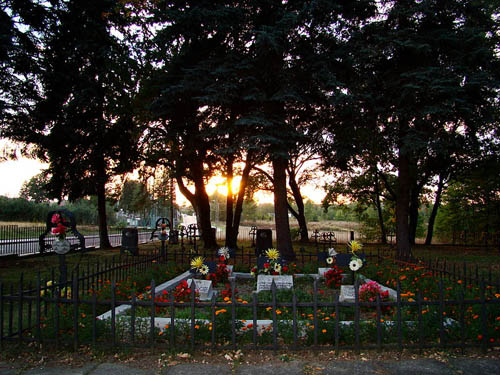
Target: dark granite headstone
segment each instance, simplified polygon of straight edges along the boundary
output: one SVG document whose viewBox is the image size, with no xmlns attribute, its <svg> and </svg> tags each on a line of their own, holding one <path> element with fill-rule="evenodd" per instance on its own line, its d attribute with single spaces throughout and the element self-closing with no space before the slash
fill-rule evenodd
<svg viewBox="0 0 500 375">
<path fill-rule="evenodd" d="M 270 229 L 258 229 L 256 235 L 256 256 L 260 256 L 260 255 L 264 254 L 265 251 L 271 248 L 272 248 L 272 230 Z"/>
<path fill-rule="evenodd" d="M 122 231 L 122 239 L 121 250 L 124 251 L 128 251 L 133 255 L 138 255 L 139 251 L 138 250 L 138 232 L 137 228 L 124 228 Z"/>
</svg>

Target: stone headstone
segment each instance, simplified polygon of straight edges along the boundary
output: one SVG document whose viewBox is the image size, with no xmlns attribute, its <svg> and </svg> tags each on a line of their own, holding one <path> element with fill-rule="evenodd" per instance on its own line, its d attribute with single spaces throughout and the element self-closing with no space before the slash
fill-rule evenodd
<svg viewBox="0 0 500 375">
<path fill-rule="evenodd" d="M 342 285 L 340 291 L 339 302 L 349 302 L 354 303 L 355 301 L 355 294 L 354 285 Z"/>
<path fill-rule="evenodd" d="M 206 280 L 194 279 L 195 288 L 199 293 L 199 297 L 200 301 L 204 301 L 211 300 L 213 293 L 214 293 L 212 289 L 212 281 L 210 280 Z M 188 287 L 192 287 L 191 286 L 193 279 L 187 279 Z"/>
<path fill-rule="evenodd" d="M 121 251 L 128 251 L 133 255 L 138 255 L 139 251 L 138 250 L 138 229 L 136 228 L 124 228 L 122 231 L 122 236 Z"/>
<path fill-rule="evenodd" d="M 293 279 L 292 275 L 258 275 L 257 280 L 257 293 L 264 290 L 271 290 L 271 286 L 274 279 L 274 281 L 277 289 L 289 289 L 293 288 Z"/>
</svg>

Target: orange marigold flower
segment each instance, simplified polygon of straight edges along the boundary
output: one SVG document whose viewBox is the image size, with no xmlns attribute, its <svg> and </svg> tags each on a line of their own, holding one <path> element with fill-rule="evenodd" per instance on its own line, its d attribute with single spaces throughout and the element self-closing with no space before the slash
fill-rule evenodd
<svg viewBox="0 0 500 375">
<path fill-rule="evenodd" d="M 328 330 L 324 329 L 323 328 L 322 333 L 326 333 L 327 331 Z"/>
</svg>

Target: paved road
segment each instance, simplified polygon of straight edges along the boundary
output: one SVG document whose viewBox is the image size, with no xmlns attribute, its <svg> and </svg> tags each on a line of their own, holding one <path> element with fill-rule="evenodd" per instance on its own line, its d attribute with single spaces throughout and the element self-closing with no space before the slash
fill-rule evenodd
<svg viewBox="0 0 500 375">
<path fill-rule="evenodd" d="M 367 361 L 352 361 L 338 360 L 327 362 L 315 362 L 296 361 L 284 363 L 277 362 L 255 365 L 237 365 L 233 367 L 226 364 L 213 364 L 185 363 L 159 369 L 141 369 L 135 368 L 131 365 L 127 365 L 112 363 L 90 363 L 80 368 L 62 367 L 40 367 L 25 369 L 21 363 L 13 363 L 0 362 L 0 375 L 159 375 L 204 375 L 208 374 L 219 375 L 229 375 L 234 374 L 249 375 L 253 374 L 264 375 L 294 375 L 298 374 L 315 375 L 343 374 L 350 375 L 450 375 L 500 375 L 500 359 L 484 359 L 454 358 L 444 362 L 433 359 L 425 359 L 390 361 L 371 360 Z M 155 363 L 150 367 L 156 367 Z"/>
<path fill-rule="evenodd" d="M 38 238 L 27 238 L 29 239 L 7 240 L 0 240 L 0 256 L 17 254 L 20 255 L 30 255 L 38 253 L 39 249 L 39 242 Z M 92 247 L 99 248 L 100 244 L 100 240 L 98 235 L 85 235 L 85 241 L 86 247 Z M 120 246 L 122 239 L 122 234 L 110 234 L 109 237 L 110 242 L 113 247 Z M 147 243 L 150 239 L 151 231 L 144 232 L 139 232 L 139 243 Z M 78 242 L 77 238 L 68 235 L 67 239 L 73 244 Z M 51 252 L 50 248 L 47 252 Z"/>
</svg>

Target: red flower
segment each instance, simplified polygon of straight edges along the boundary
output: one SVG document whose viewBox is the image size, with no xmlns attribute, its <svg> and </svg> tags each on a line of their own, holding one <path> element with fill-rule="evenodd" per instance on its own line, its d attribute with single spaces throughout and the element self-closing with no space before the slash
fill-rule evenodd
<svg viewBox="0 0 500 375">
<path fill-rule="evenodd" d="M 267 261 L 266 263 L 264 263 L 263 267 L 267 269 L 267 267 L 268 269 L 270 265 Z"/>
<path fill-rule="evenodd" d="M 283 273 L 284 272 L 288 272 L 288 266 L 284 265 L 282 268 Z"/>
</svg>

